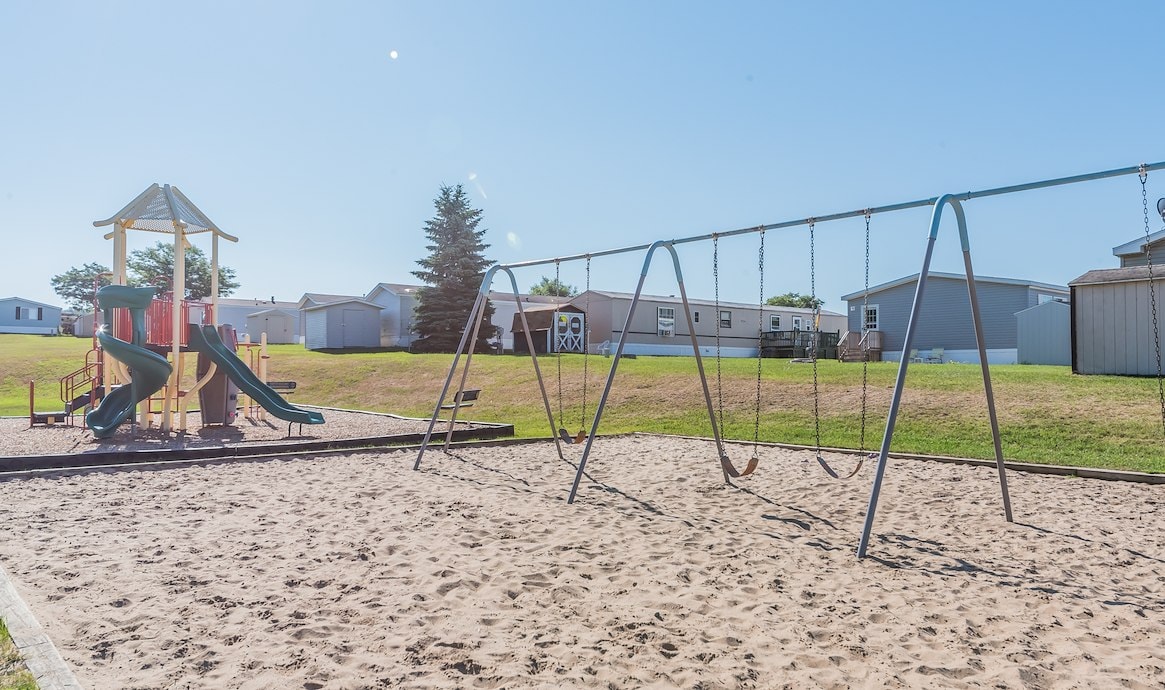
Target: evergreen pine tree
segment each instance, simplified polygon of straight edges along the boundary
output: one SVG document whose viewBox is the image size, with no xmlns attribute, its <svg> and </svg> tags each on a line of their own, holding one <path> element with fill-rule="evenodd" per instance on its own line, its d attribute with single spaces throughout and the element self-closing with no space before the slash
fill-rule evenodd
<svg viewBox="0 0 1165 690">
<path fill-rule="evenodd" d="M 490 246 L 481 241 L 487 230 L 477 230 L 483 211 L 470 207 L 468 198 L 460 184 L 452 187 L 442 185 L 439 195 L 434 201 L 436 215 L 425 223 L 425 233 L 430 242 L 427 246 L 429 256 L 417 262 L 422 268 L 412 274 L 427 284 L 418 291 L 418 303 L 414 315 L 414 327 L 421 340 L 414 344 L 414 351 L 435 352 L 455 352 L 475 301 L 485 269 L 493 263 L 483 256 L 483 251 Z M 492 304 L 487 303 L 475 350 L 487 348 L 486 341 L 495 335 L 490 321 L 494 311 Z"/>
</svg>

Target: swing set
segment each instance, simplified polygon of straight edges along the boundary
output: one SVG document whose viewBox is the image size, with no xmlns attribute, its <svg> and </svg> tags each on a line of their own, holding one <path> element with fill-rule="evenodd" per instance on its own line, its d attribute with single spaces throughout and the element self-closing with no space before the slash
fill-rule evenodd
<svg viewBox="0 0 1165 690">
<path fill-rule="evenodd" d="M 676 246 L 711 240 L 713 244 L 713 265 L 717 307 L 719 303 L 719 239 L 754 233 L 761 235 L 759 258 L 761 289 L 758 311 L 763 311 L 764 237 L 767 232 L 807 225 L 810 239 L 811 295 L 814 299 L 814 337 L 808 355 L 813 368 L 815 448 L 818 461 L 828 474 L 838 480 L 855 476 L 865 459 L 867 368 L 863 364 L 861 450 L 857 467 L 843 476 L 827 464 L 822 456 L 817 368 L 820 316 L 815 287 L 815 234 L 816 224 L 863 216 L 866 221 L 866 303 L 868 307 L 869 277 L 869 228 L 872 215 L 923 207 L 933 207 L 922 264 L 901 352 L 908 353 L 913 345 L 943 211 L 949 206 L 955 215 L 965 269 L 970 309 L 982 375 L 1005 519 L 1013 523 L 1013 516 L 973 268 L 964 203 L 978 199 L 1135 174 L 1140 177 L 1147 239 L 1149 228 L 1146 182 L 1150 171 L 1165 169 L 1165 161 L 1154 163 L 936 197 L 726 231 L 583 254 L 495 265 L 487 269 L 413 467 L 418 471 L 463 355 L 465 360 L 456 396 L 464 391 L 473 355 L 472 343 L 476 341 L 491 287 L 497 273 L 508 275 L 558 456 L 564 461 L 563 443 L 585 442 L 567 502 L 575 500 L 628 339 L 620 338 L 585 440 L 566 431 L 563 416 L 556 425 L 535 351 L 513 270 L 554 263 L 557 269 L 564 262 L 586 260 L 588 294 L 590 285 L 590 265 L 593 258 L 645 251 L 642 268 L 622 332 L 628 334 L 656 251 L 664 250 L 670 255 L 724 482 L 753 473 L 758 467 L 761 367 L 758 353 L 757 396 L 752 457 L 742 471 L 735 467 L 727 454 L 723 439 L 723 408 L 720 369 L 719 308 L 717 312 L 717 388 L 720 415 L 713 404 Z M 863 525 L 857 556 L 866 557 L 910 361 L 905 355 L 900 360 Z M 1165 379 L 1162 374 L 1152 258 L 1148 259 L 1163 433 L 1165 429 Z M 585 327 L 584 353 L 589 353 L 589 326 Z M 582 425 L 586 425 L 586 407 L 584 401 Z M 443 449 L 450 447 L 447 436 Z"/>
</svg>

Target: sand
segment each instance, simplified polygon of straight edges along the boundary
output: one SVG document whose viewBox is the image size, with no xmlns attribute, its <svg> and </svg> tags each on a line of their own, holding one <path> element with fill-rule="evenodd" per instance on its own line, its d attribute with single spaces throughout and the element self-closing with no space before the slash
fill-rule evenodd
<svg viewBox="0 0 1165 690">
<path fill-rule="evenodd" d="M 873 467 L 849 482 L 830 480 L 804 452 L 766 450 L 756 475 L 725 487 L 708 442 L 639 435 L 598 441 L 576 504 L 564 503 L 574 471 L 544 443 L 427 454 L 422 472 L 412 472 L 413 451 L 50 475 L 0 481 L 0 516 L 6 528 L 0 559 L 82 683 L 91 688 L 458 688 L 570 687 L 797 688 L 899 687 L 1159 688 L 1165 685 L 1165 537 L 1160 486 L 1011 473 L 1016 524 L 1004 522 L 993 469 L 902 460 L 890 464 L 870 559 L 854 558 Z"/>
</svg>

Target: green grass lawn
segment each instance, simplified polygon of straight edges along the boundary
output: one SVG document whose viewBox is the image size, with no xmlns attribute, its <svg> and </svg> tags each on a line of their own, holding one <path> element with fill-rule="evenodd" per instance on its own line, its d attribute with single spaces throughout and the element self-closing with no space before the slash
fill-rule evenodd
<svg viewBox="0 0 1165 690">
<path fill-rule="evenodd" d="M 1165 449 L 1156 379 L 1073 375 L 1067 367 L 1010 365 L 991 368 L 1006 458 L 1018 461 L 1165 472 Z M 270 379 L 298 381 L 294 402 L 427 417 L 432 411 L 452 357 L 389 352 L 330 354 L 308 351 L 297 345 L 271 346 Z M 892 450 L 990 459 L 993 454 L 980 370 L 976 365 L 947 364 L 911 366 Z M 692 357 L 642 357 L 621 361 L 600 433 L 647 431 L 707 436 L 712 432 Z M 0 415 L 27 414 L 27 379 L 34 377 L 38 386 L 38 409 L 59 409 L 56 379 L 79 366 L 90 343 L 85 339 L 0 335 Z M 483 390 L 480 402 L 462 414 L 474 419 L 513 423 L 520 437 L 548 436 L 551 429 L 529 357 L 475 355 L 467 386 Z M 812 366 L 773 359 L 763 361 L 760 440 L 814 445 Z M 821 361 L 818 374 L 821 443 L 827 446 L 858 447 L 861 434 L 861 364 Z M 755 414 L 756 359 L 725 359 L 721 366 L 722 389 L 717 395 L 715 360 L 704 360 L 716 406 L 722 398 L 726 437 L 752 440 Z M 582 426 L 583 355 L 539 358 L 557 426 L 560 364 L 565 425 L 573 434 Z M 865 447 L 877 447 L 884 429 L 897 363 L 870 363 Z M 588 360 L 587 416 L 593 413 L 612 360 L 594 355 Z"/>
</svg>

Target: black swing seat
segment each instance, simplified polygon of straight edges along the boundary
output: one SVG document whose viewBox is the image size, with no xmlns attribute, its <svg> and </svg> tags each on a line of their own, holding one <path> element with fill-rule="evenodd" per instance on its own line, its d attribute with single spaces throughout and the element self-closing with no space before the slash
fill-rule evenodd
<svg viewBox="0 0 1165 690">
<path fill-rule="evenodd" d="M 851 472 L 843 476 L 831 467 L 820 454 L 816 454 L 816 459 L 819 464 L 826 473 L 834 479 L 847 480 L 854 477 L 861 469 L 867 457 L 877 457 L 876 454 L 865 455 L 861 456 L 857 464 Z"/>
<path fill-rule="evenodd" d="M 467 389 L 455 394 L 453 403 L 441 405 L 440 409 L 445 410 L 457 410 L 464 407 L 469 407 L 473 406 L 474 401 L 478 400 L 481 390 L 479 389 Z"/>
</svg>

